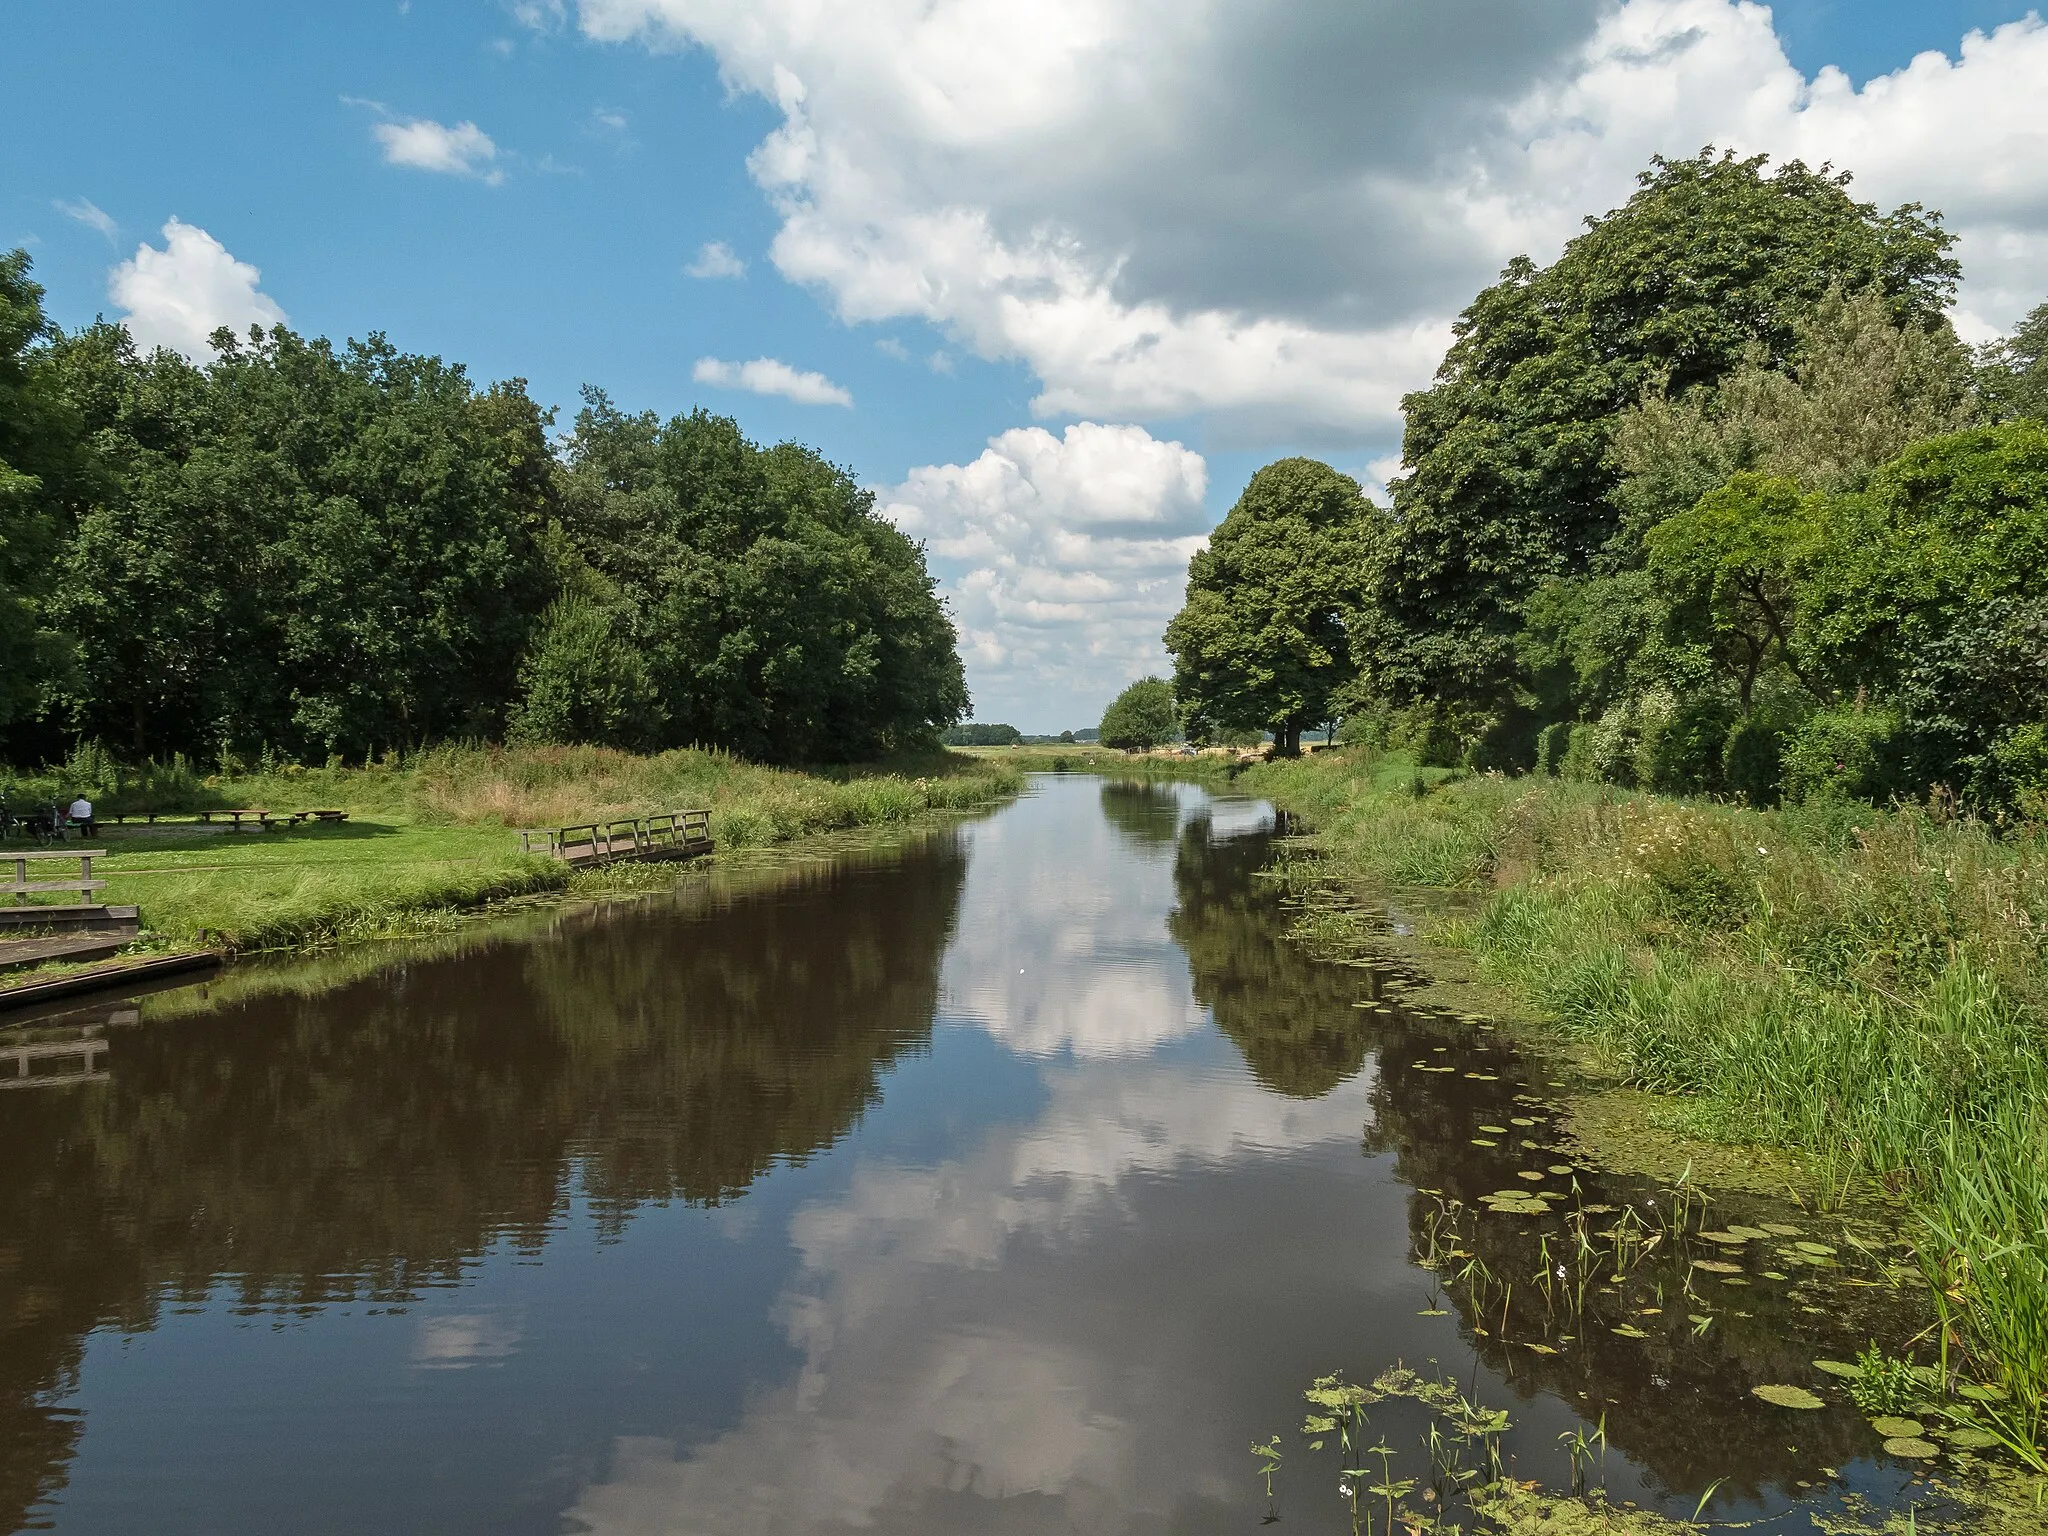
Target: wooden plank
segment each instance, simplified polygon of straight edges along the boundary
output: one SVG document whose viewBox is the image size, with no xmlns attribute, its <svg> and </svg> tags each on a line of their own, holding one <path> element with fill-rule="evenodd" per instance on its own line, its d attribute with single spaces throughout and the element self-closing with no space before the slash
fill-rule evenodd
<svg viewBox="0 0 2048 1536">
<path fill-rule="evenodd" d="M 154 957 L 132 961 L 111 961 L 84 972 L 0 989 L 0 1010 L 11 1010 L 78 994 L 140 984 L 158 978 L 218 966 L 222 957 L 218 952 L 208 952 Z"/>
<path fill-rule="evenodd" d="M 76 849 L 39 851 L 9 851 L 3 856 L 18 861 L 59 859 L 74 860 L 107 856 L 107 850 L 100 848 L 87 848 L 81 847 Z"/>
<path fill-rule="evenodd" d="M 108 881 L 79 878 L 70 880 L 52 881 L 28 881 L 20 880 L 0 886 L 0 891 L 8 891 L 16 894 L 63 891 L 76 891 L 81 893 L 104 888 Z"/>
</svg>

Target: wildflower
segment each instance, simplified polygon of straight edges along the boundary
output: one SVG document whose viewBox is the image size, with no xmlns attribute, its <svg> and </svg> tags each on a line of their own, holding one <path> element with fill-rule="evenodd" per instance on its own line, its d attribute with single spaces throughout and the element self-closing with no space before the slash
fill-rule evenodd
<svg viewBox="0 0 2048 1536">
<path fill-rule="evenodd" d="M 1339 1487 L 1340 1497 L 1349 1499 L 1353 1494 L 1353 1486 L 1346 1480 L 1340 1478 Z"/>
<path fill-rule="evenodd" d="M 1556 1268 L 1556 1277 L 1561 1280 L 1566 1278 L 1566 1269 L 1563 1264 L 1559 1264 Z"/>
<path fill-rule="evenodd" d="M 1759 844 L 1756 850 L 1758 854 L 1767 856 L 1768 852 L 1767 848 Z"/>
</svg>

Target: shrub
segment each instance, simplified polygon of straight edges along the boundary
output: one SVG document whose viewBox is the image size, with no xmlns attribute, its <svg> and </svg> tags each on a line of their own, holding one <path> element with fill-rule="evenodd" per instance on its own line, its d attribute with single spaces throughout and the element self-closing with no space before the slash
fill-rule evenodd
<svg viewBox="0 0 2048 1536">
<path fill-rule="evenodd" d="M 1722 780 L 1727 789 L 1755 805 L 1769 805 L 1778 801 L 1781 786 L 1786 731 L 1780 724 L 1761 715 L 1755 713 L 1736 720 L 1727 733 L 1721 752 Z"/>
<path fill-rule="evenodd" d="M 1573 723 L 1561 721 L 1545 726 L 1537 735 L 1535 773 L 1554 777 L 1561 775 L 1574 728 Z"/>
<path fill-rule="evenodd" d="M 1820 711 L 1806 719 L 1791 736 L 1784 750 L 1783 783 L 1786 797 L 1794 801 L 1852 799 L 1880 802 L 1889 798 L 1901 787 L 1898 760 L 1899 726 L 1895 715 L 1884 709 L 1847 708 Z"/>
<path fill-rule="evenodd" d="M 1591 724 L 1575 723 L 1568 728 L 1565 749 L 1558 765 L 1559 777 L 1578 782 L 1592 782 L 1598 777 L 1595 759 L 1596 729 Z"/>
<path fill-rule="evenodd" d="M 1669 708 L 1644 715 L 1636 757 L 1638 783 L 1647 788 L 1681 795 L 1716 792 L 1725 786 L 1724 751 L 1737 714 L 1731 704 L 1713 697 L 1694 697 L 1677 703 Z"/>
</svg>

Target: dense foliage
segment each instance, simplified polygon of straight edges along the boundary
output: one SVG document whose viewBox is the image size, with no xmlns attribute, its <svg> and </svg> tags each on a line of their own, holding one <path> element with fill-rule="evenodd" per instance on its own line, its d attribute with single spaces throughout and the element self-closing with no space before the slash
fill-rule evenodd
<svg viewBox="0 0 2048 1536">
<path fill-rule="evenodd" d="M 1355 481 L 1314 460 L 1290 457 L 1261 469 L 1190 566 L 1186 603 L 1166 632 L 1165 643 L 1176 659 L 1174 686 L 1191 735 L 1206 739 L 1219 729 L 1272 731 L 1283 752 L 1293 752 L 1303 731 L 1330 719 L 1333 694 L 1353 672 L 1344 610 L 1370 539 L 1370 510 Z"/>
<path fill-rule="evenodd" d="M 1103 745 L 1121 750 L 1148 751 L 1175 738 L 1179 729 L 1172 686 L 1161 678 L 1147 677 L 1129 684 L 1106 709 L 1099 728 L 1099 739 Z"/>
<path fill-rule="evenodd" d="M 1013 746 L 1019 744 L 1025 739 L 1017 727 L 1008 724 L 970 722 L 949 727 L 941 735 L 942 744 L 948 746 Z"/>
<path fill-rule="evenodd" d="M 1912 206 L 1887 214 L 1849 199 L 1844 176 L 1705 153 L 1689 162 L 1656 161 L 1627 205 L 1590 225 L 1548 269 L 1520 259 L 1466 311 L 1434 387 L 1407 399 L 1406 460 L 1389 509 L 1374 508 L 1335 470 L 1297 458 L 1264 469 L 1190 571 L 1187 604 L 1166 633 L 1189 728 L 1261 723 L 1290 752 L 1288 722 L 1345 716 L 1347 733 L 1411 746 L 1430 764 L 1541 771 L 1663 790 L 1749 797 L 1921 797 L 1939 787 L 1990 813 L 2048 814 L 2048 305 L 1974 360 L 1942 315 L 1959 274 L 1937 216 Z"/>
<path fill-rule="evenodd" d="M 24 254 L 0 258 L 0 759 L 53 760 L 79 742 L 100 742 L 130 759 L 356 759 L 448 738 L 720 747 L 772 761 L 848 760 L 927 743 L 966 711 L 966 691 L 950 625 L 918 547 L 882 519 L 846 472 L 793 443 L 761 449 L 726 418 L 625 416 L 595 391 L 563 443 L 519 380 L 478 388 L 459 365 L 400 352 L 378 335 L 340 348 L 283 330 L 217 335 L 204 366 L 166 350 L 140 355 L 124 329 L 104 322 L 66 336 L 47 323 Z"/>
</svg>

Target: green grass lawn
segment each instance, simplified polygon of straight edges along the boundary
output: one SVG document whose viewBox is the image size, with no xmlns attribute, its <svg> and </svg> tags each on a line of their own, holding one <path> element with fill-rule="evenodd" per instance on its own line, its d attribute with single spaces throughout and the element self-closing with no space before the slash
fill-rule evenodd
<svg viewBox="0 0 2048 1536">
<path fill-rule="evenodd" d="M 151 808 L 174 813 L 205 807 L 265 808 L 277 815 L 300 809 L 341 808 L 351 813 L 344 824 L 304 824 L 269 833 L 179 831 L 175 824 L 103 828 L 105 902 L 139 907 L 150 942 L 177 947 L 204 945 L 242 951 L 326 943 L 429 930 L 455 911 L 518 895 L 573 888 L 659 883 L 673 875 L 658 864 L 576 872 L 552 858 L 521 853 L 516 830 L 697 808 L 711 811 L 713 838 L 722 849 L 769 845 L 826 832 L 893 824 L 939 811 L 983 805 L 1018 788 L 1021 770 L 956 753 L 931 753 L 883 764 L 796 771 L 747 764 L 720 752 L 676 751 L 645 757 L 598 748 L 441 748 L 394 766 L 300 770 L 194 781 Z"/>
</svg>

